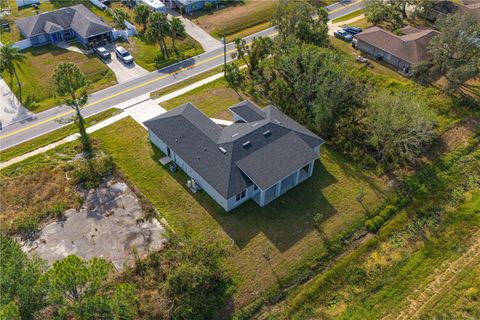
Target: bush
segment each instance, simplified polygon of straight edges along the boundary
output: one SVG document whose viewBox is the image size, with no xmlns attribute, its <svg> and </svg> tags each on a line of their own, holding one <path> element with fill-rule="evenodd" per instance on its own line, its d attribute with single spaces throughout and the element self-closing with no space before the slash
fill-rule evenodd
<svg viewBox="0 0 480 320">
<path fill-rule="evenodd" d="M 397 210 L 397 208 L 391 205 L 387 205 L 379 214 L 383 219 L 384 220 L 388 220 Z"/>
<path fill-rule="evenodd" d="M 75 182 L 80 185 L 87 189 L 97 188 L 102 182 L 105 177 L 112 174 L 114 166 L 113 161 L 110 156 L 101 156 L 96 158 L 88 160 L 84 160 L 79 163 L 74 173 Z"/>
<path fill-rule="evenodd" d="M 31 216 L 26 216 L 16 220 L 15 223 L 16 223 L 18 232 L 25 236 L 34 233 L 38 231 L 38 222 L 36 218 Z"/>
</svg>

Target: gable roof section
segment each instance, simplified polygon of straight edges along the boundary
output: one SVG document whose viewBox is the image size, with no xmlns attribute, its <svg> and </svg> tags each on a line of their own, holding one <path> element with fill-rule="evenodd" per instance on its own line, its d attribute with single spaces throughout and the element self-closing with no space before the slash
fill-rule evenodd
<svg viewBox="0 0 480 320">
<path fill-rule="evenodd" d="M 407 33 L 401 36 L 400 37 L 379 27 L 375 26 L 367 29 L 354 37 L 357 39 L 384 51 L 410 63 L 415 64 L 420 62 L 429 60 L 430 56 L 428 52 L 428 46 L 431 40 L 438 32 L 434 30 L 430 29 L 421 30 L 410 27 L 403 30 Z"/>
<path fill-rule="evenodd" d="M 263 190 L 267 190 L 277 182 L 285 178 L 293 173 L 298 169 L 306 165 L 312 161 L 318 158 L 318 154 L 297 135 L 293 132 L 289 132 L 266 146 L 240 159 L 236 164 L 255 184 Z"/>
<path fill-rule="evenodd" d="M 265 119 L 265 112 L 258 108 L 258 107 L 248 100 L 239 103 L 229 108 L 230 111 L 236 114 L 247 122 L 259 121 Z"/>
<path fill-rule="evenodd" d="M 238 161 L 268 146 L 277 140 L 288 134 L 293 134 L 298 139 L 288 140 L 297 143 L 301 141 L 302 148 L 306 146 L 311 149 L 324 143 L 322 139 L 283 114 L 277 108 L 270 106 L 260 111 L 265 112 L 265 119 L 257 122 L 237 123 L 221 128 L 189 102 L 145 122 L 145 126 L 158 137 L 220 194 L 227 199 L 237 194 L 252 184 L 250 179 L 237 165 Z M 272 145 L 277 153 L 290 150 L 283 143 Z M 248 147 L 243 146 L 248 141 Z M 227 152 L 221 152 L 220 147 Z M 277 122 L 273 120 L 281 119 Z M 269 134 L 264 134 L 269 130 Z"/>
<path fill-rule="evenodd" d="M 16 23 L 24 37 L 30 37 L 45 33 L 51 33 L 71 28 L 79 35 L 84 38 L 107 32 L 113 30 L 110 26 L 103 22 L 99 17 L 94 14 L 83 5 L 81 4 L 63 8 L 57 10 L 40 14 L 34 16 L 16 20 Z"/>
</svg>

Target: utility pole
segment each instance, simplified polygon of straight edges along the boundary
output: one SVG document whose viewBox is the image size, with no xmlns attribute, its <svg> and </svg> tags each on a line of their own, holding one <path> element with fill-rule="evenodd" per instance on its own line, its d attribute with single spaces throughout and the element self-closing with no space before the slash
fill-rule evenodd
<svg viewBox="0 0 480 320">
<path fill-rule="evenodd" d="M 223 36 L 224 52 L 224 71 L 226 68 L 227 61 L 226 52 L 226 36 L 225 27 L 224 25 Z"/>
</svg>

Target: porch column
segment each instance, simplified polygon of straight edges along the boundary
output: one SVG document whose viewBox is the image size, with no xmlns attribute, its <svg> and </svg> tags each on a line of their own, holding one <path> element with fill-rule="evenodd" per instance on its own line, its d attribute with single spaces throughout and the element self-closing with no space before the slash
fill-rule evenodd
<svg viewBox="0 0 480 320">
<path fill-rule="evenodd" d="M 309 177 L 312 176 L 314 164 L 314 161 L 313 161 L 309 164 L 308 171 L 308 175 Z"/>
<path fill-rule="evenodd" d="M 276 184 L 275 197 L 276 197 L 280 196 L 281 192 L 281 189 L 282 181 L 280 181 Z"/>
<path fill-rule="evenodd" d="M 265 204 L 265 191 L 260 189 L 260 206 L 262 206 L 262 208 Z"/>
<path fill-rule="evenodd" d="M 295 178 L 294 181 L 294 185 L 297 185 L 299 183 L 300 175 L 300 170 L 302 169 L 298 169 L 296 172 Z"/>
</svg>

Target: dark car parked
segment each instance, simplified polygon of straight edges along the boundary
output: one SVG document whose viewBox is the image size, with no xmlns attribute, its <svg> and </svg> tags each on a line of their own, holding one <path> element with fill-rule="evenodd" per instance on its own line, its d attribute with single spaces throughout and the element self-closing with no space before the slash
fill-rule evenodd
<svg viewBox="0 0 480 320">
<path fill-rule="evenodd" d="M 347 42 L 351 42 L 353 40 L 353 36 L 347 32 L 343 30 L 338 30 L 334 32 L 334 36 L 337 38 L 341 39 Z"/>
<path fill-rule="evenodd" d="M 116 56 L 119 57 L 117 58 L 126 64 L 134 63 L 133 62 L 133 58 L 128 51 L 124 48 L 120 46 L 117 46 L 115 49 Z"/>
<path fill-rule="evenodd" d="M 111 58 L 111 55 L 109 51 L 104 47 L 96 47 L 98 48 L 94 48 L 94 52 L 103 60 L 107 60 Z"/>
<path fill-rule="evenodd" d="M 345 27 L 343 30 L 352 35 L 355 35 L 363 31 L 361 28 L 353 26 L 348 26 L 350 27 Z"/>
</svg>

